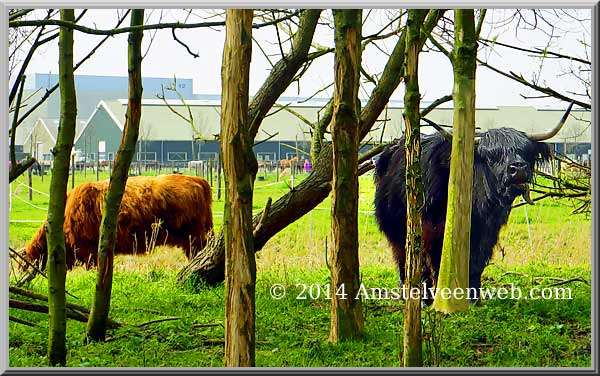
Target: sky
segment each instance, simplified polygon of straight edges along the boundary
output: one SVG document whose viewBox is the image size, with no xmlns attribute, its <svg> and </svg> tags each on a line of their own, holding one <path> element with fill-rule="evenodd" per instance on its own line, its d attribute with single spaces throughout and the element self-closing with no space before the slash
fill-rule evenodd
<svg viewBox="0 0 600 376">
<path fill-rule="evenodd" d="M 176 31 L 177 38 L 183 41 L 199 58 L 192 57 L 182 45 L 175 42 L 170 30 L 146 31 L 143 38 L 144 57 L 142 71 L 143 76 L 190 78 L 194 80 L 194 94 L 221 94 L 221 59 L 225 34 L 224 27 L 215 28 L 181 29 Z M 534 22 L 531 11 L 523 10 L 524 20 L 513 16 L 516 10 L 504 9 L 489 9 L 481 32 L 484 37 L 504 43 L 529 49 L 546 47 L 555 52 L 586 58 L 586 49 L 581 41 L 591 43 L 591 12 L 586 9 L 559 11 L 560 17 L 547 10 L 543 21 L 540 17 L 534 30 L 530 30 Z M 497 46 L 492 50 L 480 45 L 478 57 L 503 70 L 516 72 L 529 80 L 537 74 L 544 86 L 549 86 L 560 92 L 581 92 L 582 85 L 564 72 L 572 67 L 578 70 L 578 65 L 563 59 L 540 59 L 528 53 Z M 566 108 L 566 103 L 551 99 L 525 99 L 521 96 L 538 96 L 536 92 L 497 74 L 484 67 L 477 67 L 476 106 L 481 107 L 532 105 L 536 107 Z M 429 102 L 452 92 L 453 81 L 452 66 L 447 57 L 437 51 L 427 51 L 420 54 L 419 79 L 423 102 Z M 110 38 L 95 55 L 77 70 L 76 74 L 127 76 L 127 33 Z M 253 30 L 253 53 L 251 66 L 250 93 L 255 93 L 271 70 L 270 59 L 274 64 L 280 57 L 275 26 Z M 298 85 L 294 83 L 283 95 L 309 97 L 333 82 L 333 54 L 328 54 L 314 61 Z M 369 73 L 376 76 L 382 72 L 387 59 L 397 40 L 396 36 L 368 45 L 363 54 L 363 65 Z M 195 10 L 189 15 L 187 11 L 176 9 L 146 10 L 147 23 L 183 21 L 187 15 L 189 22 L 201 22 L 200 15 L 212 15 L 211 21 L 219 19 L 219 10 Z M 28 76 L 33 77 L 33 73 L 58 73 L 58 39 L 39 49 L 29 65 Z M 92 9 L 85 14 L 80 23 L 89 27 L 109 29 L 114 27 L 117 17 L 117 9 Z M 397 10 L 363 10 L 363 17 L 369 16 L 364 24 L 363 35 L 368 35 L 383 27 Z M 75 32 L 75 61 L 81 59 L 102 37 Z M 323 24 L 317 28 L 315 40 L 320 46 L 333 47 L 333 32 L 326 22 L 332 19 L 330 11 L 322 13 Z M 363 84 L 359 95 L 365 100 L 373 88 L 373 84 Z M 404 86 L 400 84 L 392 99 L 402 100 Z M 332 95 L 333 85 L 316 96 L 327 97 Z M 44 11 L 39 9 L 34 17 L 42 18 Z M 280 39 L 286 39 L 285 32 L 279 31 Z M 588 20 L 583 22 L 576 20 L 573 16 Z M 284 43 L 284 52 L 289 48 L 289 43 Z M 452 10 L 445 13 L 452 18 Z M 122 25 L 129 25 L 128 18 Z M 271 55 L 268 60 L 264 53 Z"/>
</svg>

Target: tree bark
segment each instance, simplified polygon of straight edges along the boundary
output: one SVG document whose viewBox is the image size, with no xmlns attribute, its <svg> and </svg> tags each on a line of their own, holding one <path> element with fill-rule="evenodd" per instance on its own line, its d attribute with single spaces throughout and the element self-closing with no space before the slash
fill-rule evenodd
<svg viewBox="0 0 600 376">
<path fill-rule="evenodd" d="M 66 294 L 65 290 L 66 270 L 66 253 L 63 229 L 70 156 L 72 151 L 75 133 L 77 110 L 73 70 L 73 29 L 61 28 L 59 32 L 59 79 L 61 103 L 60 111 L 61 115 L 56 145 L 53 150 L 54 160 L 49 192 L 48 218 L 46 223 L 47 229 L 48 260 L 47 265 L 49 308 L 48 360 L 50 366 L 65 366 L 67 353 L 66 342 Z M 60 9 L 61 20 L 72 23 L 74 19 L 74 9 Z"/>
<path fill-rule="evenodd" d="M 331 144 L 325 144 L 316 160 L 312 161 L 314 167 L 308 177 L 290 191 L 273 203 L 261 229 L 254 235 L 254 250 L 258 251 L 274 236 L 286 227 L 312 210 L 327 197 L 331 191 L 332 167 L 332 153 Z M 359 133 L 359 140 L 364 139 L 378 118 L 392 94 L 396 89 L 403 77 L 403 68 L 405 44 L 405 31 L 400 37 L 386 65 L 382 75 L 367 103 L 361 111 Z M 207 245 L 194 259 L 180 270 L 177 277 L 178 283 L 186 283 L 199 284 L 202 280 L 209 285 L 214 285 L 224 280 L 224 267 L 225 259 L 223 238 L 222 231 L 215 241 Z M 431 10 L 423 24 L 424 32 L 431 32 L 443 14 L 443 10 Z M 254 217 L 253 222 L 256 227 L 262 217 L 262 212 Z M 278 86 L 274 89 L 283 91 L 286 87 Z M 421 49 L 425 41 L 421 40 Z"/>
<path fill-rule="evenodd" d="M 334 243 L 330 259 L 331 287 L 331 321 L 329 341 L 335 343 L 349 339 L 359 338 L 363 335 L 364 323 L 360 299 L 356 298 L 360 283 L 358 249 L 358 145 L 359 105 L 358 94 L 361 59 L 361 44 L 362 10 L 358 9 L 337 10 L 333 9 L 335 49 L 334 67 L 335 71 L 335 84 L 333 106 L 333 116 L 331 129 L 333 154 L 332 235 Z"/>
<path fill-rule="evenodd" d="M 420 291 L 422 278 L 422 211 L 424 199 L 421 166 L 420 118 L 419 114 L 420 106 L 420 97 L 418 77 L 418 58 L 420 51 L 420 27 L 426 14 L 426 10 L 408 9 L 404 76 L 405 80 L 404 112 L 405 134 L 406 171 L 407 223 L 406 250 L 405 291 Z M 409 293 L 405 298 L 404 332 L 403 339 L 403 367 L 422 367 L 421 297 Z"/>
<path fill-rule="evenodd" d="M 128 172 L 134 155 L 139 133 L 139 126 L 141 115 L 142 81 L 141 67 L 142 59 L 141 45 L 143 34 L 142 29 L 134 29 L 129 36 L 128 57 L 129 95 L 126 119 L 121 144 L 117 153 L 104 203 L 103 216 L 101 223 L 98 253 L 98 266 L 94 300 L 87 325 L 86 340 L 91 341 L 104 341 L 107 327 L 112 286 L 114 252 L 117 236 L 117 219 L 128 176 Z M 144 9 L 134 9 L 131 14 L 131 27 L 143 25 Z"/>
<path fill-rule="evenodd" d="M 258 166 L 254 155 L 248 115 L 249 75 L 252 47 L 252 10 L 244 10 L 228 9 L 226 16 L 226 37 L 223 55 L 222 80 L 221 154 L 223 158 L 223 164 L 225 181 L 224 230 L 226 268 L 225 269 L 226 286 L 225 329 L 225 367 L 251 367 L 255 365 L 255 294 L 256 272 L 252 219 L 253 185 Z"/>
<path fill-rule="evenodd" d="M 446 300 L 440 292 L 435 296 L 434 307 L 439 312 L 450 313 L 468 309 L 467 289 L 469 285 L 470 228 L 471 220 L 475 123 L 475 78 L 477 51 L 477 42 L 474 13 L 472 9 L 456 9 L 454 13 L 455 25 L 455 40 L 452 58 L 454 73 L 454 85 L 453 89 L 454 107 L 452 146 L 448 192 L 448 203 L 441 261 L 437 285 L 438 292 L 448 287 L 452 292 L 462 290 L 462 296 L 458 296 L 453 293 Z"/>
</svg>

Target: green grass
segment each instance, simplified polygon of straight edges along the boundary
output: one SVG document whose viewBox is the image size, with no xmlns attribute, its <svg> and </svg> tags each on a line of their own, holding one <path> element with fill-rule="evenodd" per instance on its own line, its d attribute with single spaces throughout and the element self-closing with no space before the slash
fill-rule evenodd
<svg viewBox="0 0 600 376">
<path fill-rule="evenodd" d="M 172 270 L 151 267 L 147 270 L 115 273 L 111 314 L 114 319 L 131 324 L 137 324 L 163 317 L 178 317 L 182 319 L 149 325 L 145 328 L 128 327 L 110 332 L 111 341 L 102 344 L 82 345 L 85 324 L 69 321 L 68 331 L 69 365 L 92 367 L 202 367 L 223 366 L 223 352 L 223 314 L 224 286 L 194 291 L 188 287 L 175 285 Z M 326 284 L 329 276 L 325 269 L 307 271 L 296 268 L 284 271 L 274 270 L 260 272 L 257 284 L 256 358 L 258 367 L 397 367 L 401 347 L 402 303 L 395 301 L 364 301 L 365 335 L 364 340 L 335 345 L 327 343 L 329 324 L 329 304 L 324 298 L 301 300 L 295 298 L 300 292 L 295 283 Z M 464 313 L 443 319 L 440 349 L 440 366 L 507 367 L 570 366 L 577 367 L 590 366 L 590 287 L 584 284 L 570 284 L 573 299 L 568 301 L 553 300 L 535 301 L 488 300 Z M 45 366 L 47 322 L 41 314 L 14 312 L 17 316 L 38 323 L 34 329 L 10 322 L 10 366 Z M 69 275 L 67 289 L 79 298 L 78 303 L 89 306 L 95 280 L 94 274 L 80 270 Z M 365 267 L 362 271 L 364 286 L 393 288 L 396 284 L 396 274 L 385 267 Z M 504 277 L 492 271 L 484 283 L 490 287 L 512 282 L 525 289 L 531 286 L 530 279 L 522 276 Z M 269 296 L 269 289 L 275 282 L 287 286 L 286 298 L 277 301 Z M 580 276 L 585 270 L 545 270 L 545 272 L 563 276 Z M 34 283 L 35 290 L 44 291 L 46 286 L 42 279 Z M 194 328 L 194 324 L 218 324 L 212 327 Z M 536 269 L 520 268 L 521 273 L 535 273 Z M 431 326 L 426 324 L 424 331 L 430 330 Z"/>
<path fill-rule="evenodd" d="M 298 283 L 325 285 L 329 279 L 326 263 L 325 237 L 331 244 L 329 197 L 315 209 L 279 233 L 257 254 L 256 349 L 257 366 L 269 367 L 398 367 L 402 340 L 403 302 L 388 300 L 364 300 L 365 336 L 363 340 L 334 345 L 327 343 L 329 327 L 329 301 L 323 298 L 298 300 Z M 144 256 L 116 256 L 111 318 L 130 325 L 110 332 L 108 343 L 83 345 L 85 324 L 68 320 L 68 365 L 75 367 L 211 367 L 223 365 L 223 343 L 224 289 L 222 285 L 198 290 L 175 284 L 175 274 L 186 262 L 182 251 L 159 247 L 153 254 Z M 574 281 L 561 286 L 571 288 L 572 300 L 510 300 L 492 299 L 471 307 L 467 312 L 440 319 L 434 326 L 425 314 L 424 321 L 426 365 L 433 366 L 430 333 L 435 327 L 440 333 L 439 366 L 446 367 L 590 367 L 591 289 L 587 284 Z M 591 224 L 588 217 L 570 215 L 572 208 L 568 202 L 546 199 L 535 205 L 514 209 L 507 225 L 503 230 L 491 265 L 484 272 L 483 287 L 501 287 L 513 283 L 525 292 L 532 288 L 575 278 L 591 279 Z M 361 178 L 359 223 L 361 278 L 366 287 L 392 288 L 397 286 L 397 275 L 387 242 L 379 230 L 371 212 L 374 189 L 371 175 Z M 46 366 L 47 319 L 45 315 L 10 309 L 10 314 L 35 323 L 33 328 L 10 322 L 10 367 L 29 367 Z M 91 306 L 96 273 L 79 268 L 67 274 L 67 290 L 79 299 L 69 298 L 70 302 Z M 274 176 L 269 176 L 263 181 L 257 181 L 253 208 L 259 211 L 270 196 L 275 200 L 289 190 L 289 178 L 276 184 Z M 46 213 L 14 198 L 9 219 L 44 220 Z M 21 248 L 40 224 L 10 223 L 10 246 Z M 286 287 L 287 295 L 278 301 L 269 296 L 269 288 L 277 283 Z M 50 178 L 34 176 L 34 188 L 47 193 Z M 46 294 L 47 286 L 44 278 L 37 278 L 27 287 Z M 214 200 L 213 208 L 217 228 L 221 225 L 222 200 Z M 178 320 L 156 323 L 139 329 L 135 325 L 165 317 L 178 317 Z M 32 204 L 47 207 L 47 197 L 34 193 Z M 27 189 L 21 186 L 16 193 L 27 202 Z M 210 327 L 198 327 L 194 324 L 218 324 Z M 87 173 L 87 180 L 95 180 L 95 174 Z M 84 176 L 76 176 L 76 182 L 84 181 Z"/>
</svg>

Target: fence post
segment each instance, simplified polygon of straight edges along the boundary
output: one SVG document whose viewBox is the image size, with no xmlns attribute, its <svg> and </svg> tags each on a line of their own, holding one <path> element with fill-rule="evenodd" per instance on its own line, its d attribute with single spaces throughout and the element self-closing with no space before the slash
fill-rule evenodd
<svg viewBox="0 0 600 376">
<path fill-rule="evenodd" d="M 295 168 L 295 164 L 293 160 L 294 159 L 290 160 L 290 169 L 291 181 L 291 185 L 292 191 L 294 188 L 294 182 Z"/>
<path fill-rule="evenodd" d="M 97 181 L 99 181 L 99 167 L 100 169 L 99 157 L 96 162 L 96 173 Z"/>
<path fill-rule="evenodd" d="M 75 182 L 75 155 L 71 155 L 71 188 L 74 188 Z"/>
<path fill-rule="evenodd" d="M 28 191 L 29 201 L 32 201 L 32 167 L 29 167 L 28 170 Z"/>
<path fill-rule="evenodd" d="M 43 183 L 45 171 L 44 169 L 44 165 L 43 163 L 39 163 L 39 160 L 37 163 L 39 164 L 40 168 L 41 182 Z"/>
<path fill-rule="evenodd" d="M 209 177 L 210 185 L 211 187 L 213 186 L 213 182 L 212 165 L 212 159 L 208 159 L 208 167 Z"/>
</svg>

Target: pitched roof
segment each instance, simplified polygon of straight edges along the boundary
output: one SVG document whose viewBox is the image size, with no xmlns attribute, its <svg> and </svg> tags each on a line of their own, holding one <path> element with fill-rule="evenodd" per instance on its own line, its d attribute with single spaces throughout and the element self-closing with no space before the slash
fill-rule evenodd
<svg viewBox="0 0 600 376">
<path fill-rule="evenodd" d="M 60 121 L 59 119 L 53 118 L 38 117 L 35 122 L 33 126 L 25 138 L 24 141 L 28 140 L 36 127 L 43 127 L 48 133 L 51 137 L 54 143 L 56 142 L 58 134 L 58 128 Z M 85 125 L 86 120 L 82 119 L 76 119 L 76 126 L 75 138 L 76 140 Z"/>
</svg>

